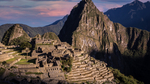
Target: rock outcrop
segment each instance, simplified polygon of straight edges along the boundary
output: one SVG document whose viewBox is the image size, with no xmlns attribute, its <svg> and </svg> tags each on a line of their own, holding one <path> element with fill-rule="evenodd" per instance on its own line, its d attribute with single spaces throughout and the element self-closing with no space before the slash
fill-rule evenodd
<svg viewBox="0 0 150 84">
<path fill-rule="evenodd" d="M 45 39 L 50 39 L 60 41 L 59 38 L 55 33 L 51 32 L 48 32 L 44 34 L 41 36 Z"/>
<path fill-rule="evenodd" d="M 3 44 L 8 45 L 14 44 L 15 41 L 29 41 L 30 39 L 30 38 L 26 32 L 24 31 L 22 27 L 19 26 L 21 25 L 16 24 L 14 25 L 7 30 L 4 35 L 2 41 Z"/>
<path fill-rule="evenodd" d="M 92 56 L 108 63 L 108 67 L 109 66 L 120 69 L 121 71 L 122 72 L 129 75 L 129 74 L 134 75 L 136 78 L 141 79 L 139 78 L 138 78 L 137 74 L 139 74 L 140 70 L 135 71 L 135 67 L 136 69 L 140 68 L 144 68 L 141 66 L 146 64 L 144 63 L 148 63 L 148 61 L 145 61 L 145 58 L 149 49 L 149 46 L 150 32 L 143 30 L 135 28 L 127 28 L 118 23 L 114 23 L 110 21 L 108 17 L 98 10 L 91 0 L 82 0 L 80 3 L 73 8 L 68 18 L 59 35 L 61 41 L 66 41 L 74 46 L 74 47 L 79 48 L 87 52 L 91 52 Z M 145 66 L 144 69 L 148 69 Z M 140 62 L 138 62 L 139 60 L 140 58 Z"/>
</svg>

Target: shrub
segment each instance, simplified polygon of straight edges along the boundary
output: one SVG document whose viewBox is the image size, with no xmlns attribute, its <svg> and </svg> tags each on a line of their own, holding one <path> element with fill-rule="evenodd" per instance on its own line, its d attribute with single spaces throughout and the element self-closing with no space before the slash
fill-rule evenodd
<svg viewBox="0 0 150 84">
<path fill-rule="evenodd" d="M 64 60 L 61 61 L 62 65 L 62 67 L 61 65 L 62 69 L 68 72 L 70 72 L 72 67 L 73 58 L 72 57 L 68 58 L 70 59 Z M 65 65 L 68 65 L 70 67 L 65 67 Z"/>
<path fill-rule="evenodd" d="M 24 49 L 27 48 L 32 48 L 32 45 L 28 42 L 22 42 L 20 45 L 20 47 Z"/>
<path fill-rule="evenodd" d="M 2 64 L 5 65 L 6 63 L 6 61 L 3 61 Z"/>
</svg>

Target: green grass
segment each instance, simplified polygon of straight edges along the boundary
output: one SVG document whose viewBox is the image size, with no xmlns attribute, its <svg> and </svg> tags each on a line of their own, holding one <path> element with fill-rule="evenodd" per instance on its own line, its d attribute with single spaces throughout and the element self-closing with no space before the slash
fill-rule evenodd
<svg viewBox="0 0 150 84">
<path fill-rule="evenodd" d="M 20 58 L 17 57 L 15 57 L 6 61 L 6 64 L 9 64 L 18 59 Z"/>
<path fill-rule="evenodd" d="M 21 59 L 20 61 L 15 64 L 17 64 L 21 65 L 24 64 L 28 64 L 32 63 L 35 64 L 35 59 L 28 60 L 24 59 Z"/>
<path fill-rule="evenodd" d="M 6 51 L 6 53 L 15 52 L 13 51 Z"/>
</svg>

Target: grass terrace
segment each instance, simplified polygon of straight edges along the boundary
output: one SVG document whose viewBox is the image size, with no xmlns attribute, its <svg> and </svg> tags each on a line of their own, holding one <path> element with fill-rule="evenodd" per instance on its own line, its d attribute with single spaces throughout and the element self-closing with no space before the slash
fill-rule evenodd
<svg viewBox="0 0 150 84">
<path fill-rule="evenodd" d="M 3 63 L 6 62 L 4 63 L 9 64 L 18 59 L 20 58 L 18 57 L 14 57 L 14 58 L 4 61 Z"/>
<path fill-rule="evenodd" d="M 25 59 L 21 59 L 20 61 L 15 64 L 21 65 L 26 64 L 31 64 L 31 63 L 35 64 L 36 59 L 31 59 L 27 60 Z"/>
</svg>

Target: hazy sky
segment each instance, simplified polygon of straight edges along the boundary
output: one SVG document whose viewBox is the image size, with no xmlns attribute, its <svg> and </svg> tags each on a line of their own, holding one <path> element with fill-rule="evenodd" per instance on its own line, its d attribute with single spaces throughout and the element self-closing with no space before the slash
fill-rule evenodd
<svg viewBox="0 0 150 84">
<path fill-rule="evenodd" d="M 0 0 L 0 25 L 8 23 L 20 23 L 28 25 L 33 27 L 44 26 L 50 24 L 59 19 L 63 18 L 66 14 L 70 14 L 71 9 L 78 3 L 82 0 Z M 100 11 L 104 12 L 111 8 L 120 7 L 123 5 L 131 2 L 135 0 L 93 0 L 94 3 Z M 139 0 L 143 2 L 150 1 L 150 0 Z"/>
</svg>

